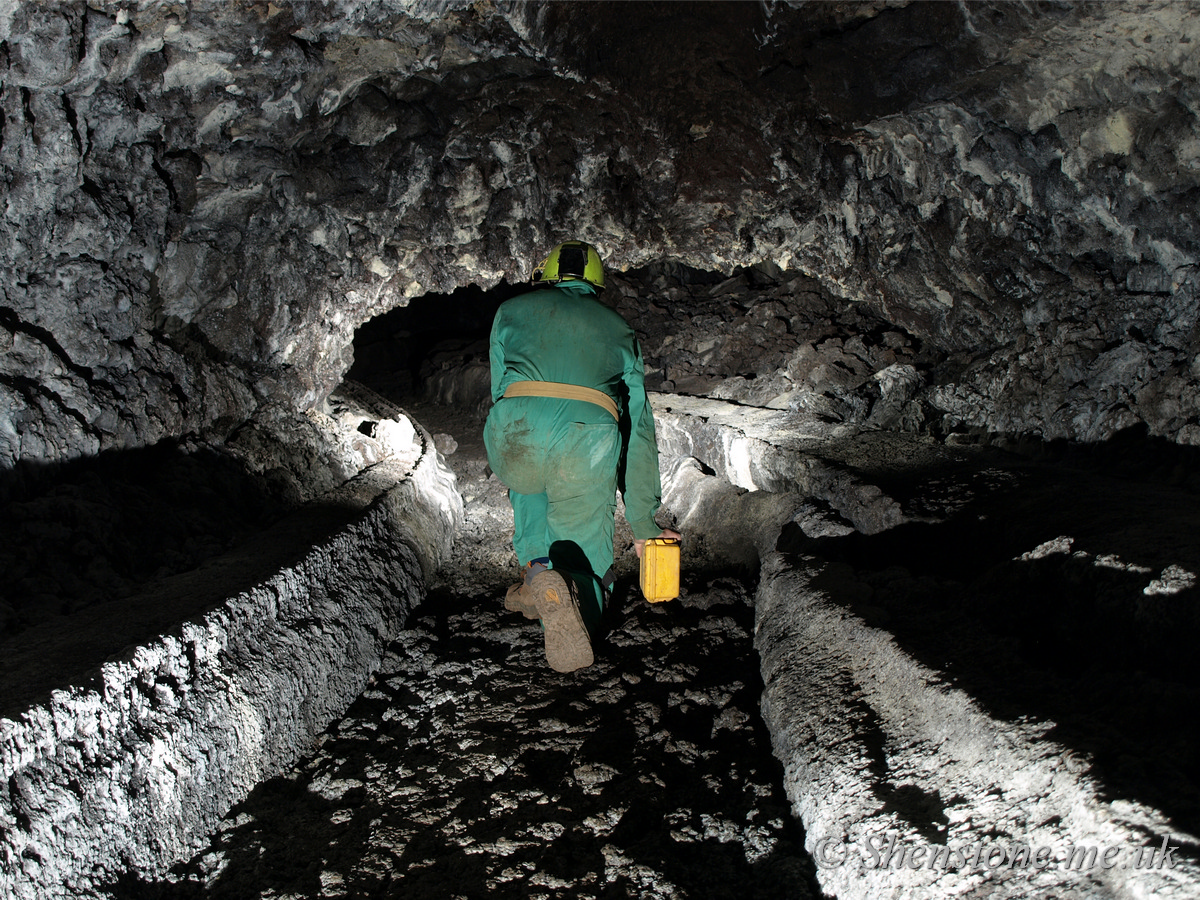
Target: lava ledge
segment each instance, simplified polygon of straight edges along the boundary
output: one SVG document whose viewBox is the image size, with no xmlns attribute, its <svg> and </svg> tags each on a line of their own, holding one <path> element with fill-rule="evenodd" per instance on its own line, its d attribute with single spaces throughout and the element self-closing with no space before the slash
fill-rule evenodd
<svg viewBox="0 0 1200 900">
<path fill-rule="evenodd" d="M 283 770 L 315 745 L 316 736 L 359 695 L 410 611 L 424 595 L 425 580 L 448 553 L 463 510 L 453 475 L 439 459 L 429 436 L 419 432 L 422 453 L 415 465 L 393 459 L 379 463 L 298 516 L 325 517 L 329 508 L 352 511 L 348 521 L 293 562 L 240 591 L 213 610 L 104 664 L 88 682 L 63 688 L 16 719 L 0 719 L 0 894 L 17 899 L 100 896 L 126 872 L 156 876 L 200 846 L 224 813 L 260 781 Z M 250 555 L 297 532 L 294 517 L 264 534 Z M 174 580 L 184 590 L 191 573 Z"/>
<path fill-rule="evenodd" d="M 763 710 L 777 755 L 785 767 L 785 787 L 806 830 L 806 845 L 817 861 L 822 889 L 838 898 L 960 896 L 1195 897 L 1200 871 L 1191 860 L 1173 859 L 1173 866 L 1154 867 L 1150 849 L 1196 843 L 1196 838 L 1175 832 L 1161 812 L 1132 801 L 1105 802 L 1081 758 L 1043 736 L 1050 725 L 1031 722 L 1003 725 L 981 711 L 968 695 L 941 682 L 938 675 L 907 656 L 888 633 L 868 626 L 839 603 L 856 589 L 837 568 L 811 558 L 770 552 L 764 559 L 756 603 L 755 645 L 760 654 L 764 684 Z M 1073 848 L 1094 848 L 1105 863 L 1074 870 L 1058 861 Z M 1039 848 L 1050 848 L 1055 860 L 1039 868 L 1032 858 Z M 1022 865 L 1019 847 L 1031 855 Z"/>
</svg>

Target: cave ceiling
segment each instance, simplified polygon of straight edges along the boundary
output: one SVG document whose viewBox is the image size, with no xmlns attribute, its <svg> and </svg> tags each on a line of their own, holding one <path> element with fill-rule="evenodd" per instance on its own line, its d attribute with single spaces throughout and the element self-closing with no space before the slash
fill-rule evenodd
<svg viewBox="0 0 1200 900">
<path fill-rule="evenodd" d="M 57 459 L 194 431 L 226 432 L 266 403 L 306 408 L 323 399 L 350 367 L 352 334 L 363 321 L 427 293 L 518 280 L 547 245 L 570 235 L 594 241 L 615 270 L 664 259 L 720 273 L 764 263 L 807 275 L 844 303 L 857 303 L 962 361 L 934 387 L 942 410 L 981 428 L 1092 440 L 1139 422 L 1182 443 L 1200 441 L 1196 385 L 1197 217 L 1200 6 L 1190 3 L 440 3 L 96 2 L 0 4 L 0 159 L 5 181 L 0 383 L 9 412 L 0 422 L 0 460 Z"/>
</svg>

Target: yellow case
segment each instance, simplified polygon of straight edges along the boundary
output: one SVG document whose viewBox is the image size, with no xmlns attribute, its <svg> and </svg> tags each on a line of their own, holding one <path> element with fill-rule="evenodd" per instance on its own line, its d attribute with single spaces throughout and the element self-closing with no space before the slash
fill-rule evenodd
<svg viewBox="0 0 1200 900">
<path fill-rule="evenodd" d="M 679 594 L 680 554 L 680 543 L 676 540 L 657 538 L 647 540 L 644 546 L 640 571 L 640 587 L 645 598 L 650 602 L 661 602 L 676 598 Z"/>
</svg>

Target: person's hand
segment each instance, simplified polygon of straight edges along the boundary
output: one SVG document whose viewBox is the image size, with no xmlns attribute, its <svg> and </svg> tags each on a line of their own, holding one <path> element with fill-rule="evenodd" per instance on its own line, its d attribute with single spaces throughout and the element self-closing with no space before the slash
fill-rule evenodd
<svg viewBox="0 0 1200 900">
<path fill-rule="evenodd" d="M 669 529 L 665 529 L 658 535 L 658 539 L 681 540 L 681 535 L 677 532 Z M 640 540 L 634 539 L 634 548 L 638 558 L 642 558 L 646 541 L 645 539 Z"/>
</svg>

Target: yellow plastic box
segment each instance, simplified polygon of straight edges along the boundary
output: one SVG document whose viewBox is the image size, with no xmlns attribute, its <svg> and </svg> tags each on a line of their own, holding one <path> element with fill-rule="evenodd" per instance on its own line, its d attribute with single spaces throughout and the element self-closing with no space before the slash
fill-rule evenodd
<svg viewBox="0 0 1200 900">
<path fill-rule="evenodd" d="M 640 586 L 645 599 L 652 603 L 665 601 L 675 598 L 679 595 L 680 557 L 680 545 L 679 540 L 657 538 L 647 540 L 644 546 L 640 571 Z"/>
</svg>

